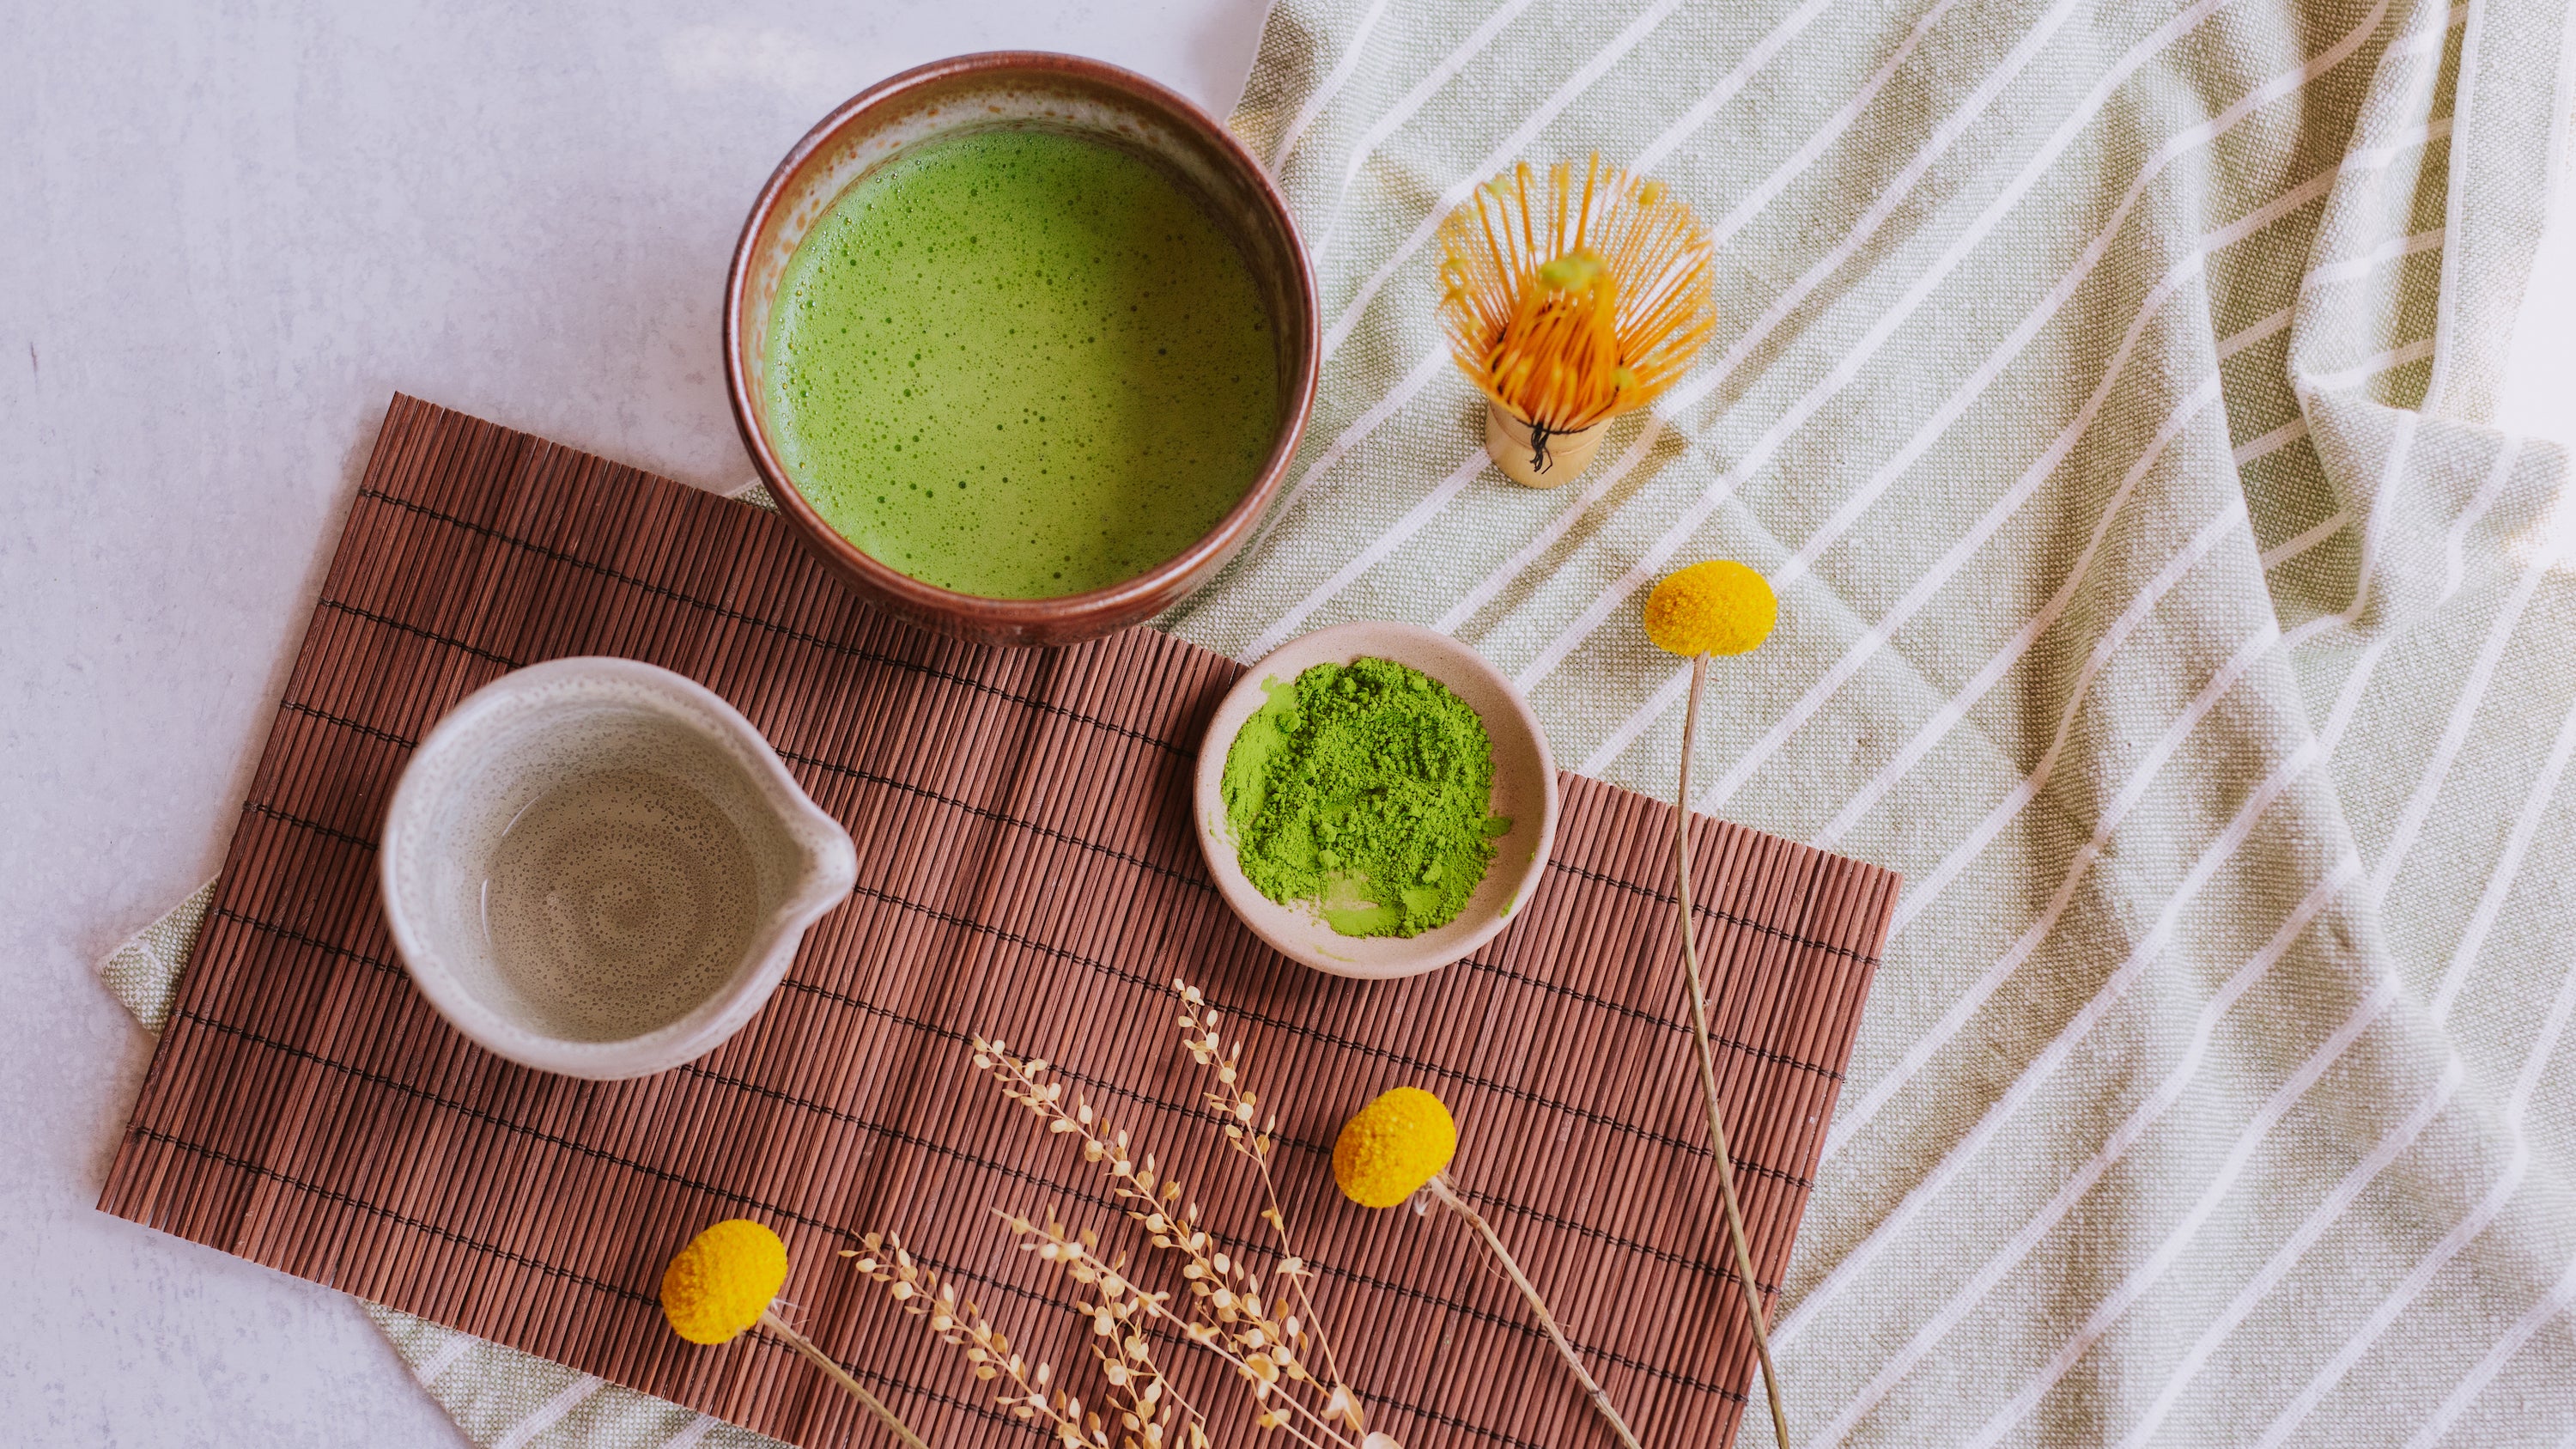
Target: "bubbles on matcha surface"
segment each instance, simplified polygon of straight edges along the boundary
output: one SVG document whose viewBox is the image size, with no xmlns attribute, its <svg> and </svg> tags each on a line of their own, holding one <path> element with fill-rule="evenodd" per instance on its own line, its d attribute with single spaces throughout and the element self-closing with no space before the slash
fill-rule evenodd
<svg viewBox="0 0 2576 1449">
<path fill-rule="evenodd" d="M 785 465 L 826 520 L 877 559 L 936 585 L 996 597 L 1045 597 L 1099 588 L 1147 570 L 1200 538 L 1239 500 L 1258 472 L 1277 424 L 1275 351 L 1253 278 L 1229 238 L 1150 162 L 1103 144 L 1044 130 L 999 130 L 935 142 L 865 178 L 839 199 L 791 258 L 773 317 L 767 390 L 772 429 Z"/>
</svg>

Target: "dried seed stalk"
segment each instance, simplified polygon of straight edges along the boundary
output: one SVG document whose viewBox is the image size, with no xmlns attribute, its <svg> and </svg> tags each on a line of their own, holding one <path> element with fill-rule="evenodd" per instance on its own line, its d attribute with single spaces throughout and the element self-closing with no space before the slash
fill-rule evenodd
<svg viewBox="0 0 2576 1449">
<path fill-rule="evenodd" d="M 1256 1406 L 1255 1427 L 1280 1431 L 1310 1449 L 1397 1449 L 1391 1437 L 1373 1432 L 1356 1441 L 1289 1390 L 1294 1360 L 1277 1341 L 1264 1343 L 1258 1330 L 1244 1331 L 1194 1315 L 1186 1319 L 1170 1309 L 1171 1294 L 1149 1291 L 1125 1275 L 1122 1263 L 1101 1260 L 1088 1232 L 1078 1237 L 1052 1218 L 1042 1227 L 1026 1217 L 1005 1215 L 1007 1226 L 1023 1238 L 1022 1248 L 1065 1267 L 1077 1280 L 1096 1288 L 1113 1330 L 1142 1340 L 1145 1326 L 1157 1323 L 1225 1361 L 1248 1385 Z M 1095 1334 L 1103 1331 L 1095 1318 Z"/>
<path fill-rule="evenodd" d="M 895 1235 L 871 1232 L 862 1237 L 862 1249 L 842 1252 L 857 1269 L 884 1287 L 906 1313 L 926 1320 L 931 1333 L 961 1351 L 976 1379 L 990 1384 L 1007 1378 L 1008 1387 L 995 1387 L 996 1402 L 1020 1420 L 1042 1424 L 1065 1449 L 1126 1449 L 1109 1435 L 1097 1413 L 1086 1413 L 1078 1399 L 1053 1383 L 1053 1366 L 1044 1362 L 1030 1363 L 1011 1349 L 1005 1336 L 988 1324 L 976 1302 L 960 1297 L 953 1283 L 942 1283 L 934 1270 L 916 1264 Z"/>
<path fill-rule="evenodd" d="M 1177 978 L 1172 984 L 1184 1007 L 1176 1022 L 1185 1048 L 1201 1068 L 1214 1067 L 1218 1086 L 1203 1098 L 1224 1122 L 1223 1133 L 1231 1148 L 1254 1162 L 1266 1197 L 1262 1218 L 1271 1226 L 1287 1256 L 1272 1268 L 1273 1279 L 1286 1278 L 1303 1314 L 1305 1325 L 1323 1356 L 1325 1379 L 1352 1430 L 1364 1428 L 1359 1401 L 1347 1386 L 1321 1316 L 1312 1301 L 1306 1282 L 1313 1274 L 1291 1236 L 1270 1169 L 1270 1157 L 1276 1146 L 1277 1117 L 1274 1112 L 1255 1130 L 1257 1098 L 1242 1082 L 1242 1039 L 1226 1045 L 1217 1032 L 1219 1014 L 1198 989 Z"/>
<path fill-rule="evenodd" d="M 1049 1133 L 1077 1137 L 1085 1160 L 1102 1166 L 1113 1195 L 1155 1248 L 1181 1256 L 1189 1295 L 1188 1313 L 1161 1315 L 1205 1332 L 1191 1337 L 1204 1346 L 1218 1344 L 1238 1363 L 1260 1360 L 1275 1370 L 1269 1380 L 1297 1410 L 1328 1426 L 1334 1443 L 1348 1445 L 1365 1430 L 1358 1400 L 1328 1363 L 1328 1379 L 1317 1377 L 1307 1361 L 1312 1340 L 1305 1319 L 1262 1291 L 1264 1275 L 1250 1263 L 1223 1250 L 1200 1223 L 1200 1209 L 1179 1182 L 1161 1176 L 1153 1153 L 1138 1154 L 1129 1133 L 1108 1121 L 1086 1098 L 1068 1096 L 1064 1082 L 1049 1080 L 1046 1060 L 1014 1058 L 1002 1041 L 975 1040 L 974 1065 L 994 1077 L 1006 1096 L 1046 1123 Z M 1302 1303 L 1304 1263 L 1292 1254 L 1271 1270 L 1273 1279 L 1284 1273 Z M 1229 1112 L 1251 1113 L 1256 1106 L 1248 1094 L 1222 1098 Z M 1245 1135 L 1267 1151 L 1271 1141 L 1267 1130 Z M 1272 1223 L 1285 1240 L 1284 1218 Z M 1227 1124 L 1239 1130 L 1245 1118 Z"/>
<path fill-rule="evenodd" d="M 1180 1426 L 1183 1449 L 1208 1449 L 1204 1415 L 1188 1401 L 1155 1362 L 1143 1310 L 1152 1296 L 1135 1287 L 1124 1273 L 1124 1259 L 1106 1263 L 1097 1256 L 1097 1234 L 1086 1229 L 1076 1237 L 1054 1223 L 1051 1213 L 1048 1241 L 1018 1245 L 1063 1269 L 1093 1297 L 1076 1296 L 1073 1307 L 1091 1323 L 1094 1354 L 1113 1395 L 1125 1405 L 1120 1417 L 1129 1445 L 1157 1449 L 1165 1443 L 1167 1422 Z M 1015 1235 L 1027 1236 L 1033 1228 L 1026 1216 L 996 1211 Z"/>
</svg>

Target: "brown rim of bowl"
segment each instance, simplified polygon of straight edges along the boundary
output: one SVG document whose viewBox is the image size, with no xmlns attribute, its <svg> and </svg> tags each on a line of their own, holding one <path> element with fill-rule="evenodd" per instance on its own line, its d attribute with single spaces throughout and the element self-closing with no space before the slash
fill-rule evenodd
<svg viewBox="0 0 2576 1449">
<path fill-rule="evenodd" d="M 729 266 L 723 321 L 724 370 L 733 418 L 761 479 L 804 543 L 865 597 L 925 627 L 983 643 L 1051 646 L 1094 638 L 1149 619 L 1197 589 L 1243 545 L 1282 483 L 1311 412 L 1321 359 L 1318 308 L 1311 258 L 1269 171 L 1225 127 L 1191 101 L 1148 77 L 1091 58 L 1035 51 L 996 51 L 949 57 L 896 74 L 844 101 L 807 132 L 772 171 L 746 220 Z M 1283 425 L 1253 482 L 1235 506 L 1195 543 L 1141 574 L 1094 591 L 1036 599 L 993 598 L 940 588 L 884 565 L 841 535 L 804 499 L 770 448 L 754 417 L 743 361 L 744 292 L 755 247 L 793 176 L 857 116 L 899 95 L 960 77 L 1013 71 L 1103 85 L 1164 109 L 1227 157 L 1252 181 L 1260 203 L 1281 233 L 1294 274 L 1286 291 L 1295 315 L 1273 318 L 1274 326 L 1304 336 L 1297 376 L 1284 396 Z"/>
</svg>

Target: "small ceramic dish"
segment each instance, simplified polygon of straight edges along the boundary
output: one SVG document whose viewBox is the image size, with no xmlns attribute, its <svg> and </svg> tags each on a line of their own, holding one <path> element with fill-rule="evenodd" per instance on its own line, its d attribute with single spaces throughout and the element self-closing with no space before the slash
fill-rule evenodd
<svg viewBox="0 0 2576 1449">
<path fill-rule="evenodd" d="M 722 698 L 683 676 L 635 660 L 592 657 L 546 661 L 502 677 L 462 700 L 416 748 L 392 797 L 378 863 L 385 910 L 398 951 L 429 1003 L 470 1039 L 512 1062 L 580 1078 L 619 1079 L 665 1070 L 711 1051 L 748 1022 L 779 984 L 807 927 L 847 897 L 856 879 L 856 852 L 847 831 L 806 797 L 758 731 Z"/>
<path fill-rule="evenodd" d="M 1312 632 L 1283 646 L 1254 666 L 1221 700 L 1204 736 L 1195 775 L 1194 816 L 1202 850 L 1226 902 L 1257 935 L 1287 956 L 1327 973 L 1365 979 L 1392 979 L 1426 972 L 1467 956 L 1499 934 L 1535 892 L 1552 844 L 1558 806 L 1556 773 L 1544 733 L 1514 685 L 1470 647 L 1427 628 L 1385 621 L 1359 621 Z M 1223 777 L 1228 752 L 1244 723 L 1268 701 L 1265 681 L 1290 682 L 1316 663 L 1349 663 L 1363 656 L 1387 659 L 1419 670 L 1447 686 L 1482 717 L 1492 746 L 1495 769 L 1490 812 L 1512 821 L 1485 876 L 1461 913 L 1446 925 L 1409 938 L 1344 936 L 1332 929 L 1312 903 L 1280 904 L 1265 897 L 1244 876 L 1223 801 Z"/>
</svg>

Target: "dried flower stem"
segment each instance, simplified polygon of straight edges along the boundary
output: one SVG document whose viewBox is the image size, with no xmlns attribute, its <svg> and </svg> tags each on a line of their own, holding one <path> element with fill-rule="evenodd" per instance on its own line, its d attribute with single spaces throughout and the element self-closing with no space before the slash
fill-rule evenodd
<svg viewBox="0 0 2576 1449">
<path fill-rule="evenodd" d="M 1104 1262 L 1097 1257 L 1097 1234 L 1086 1228 L 1076 1239 L 1050 1217 L 1046 1243 L 1022 1243 L 1020 1247 L 1064 1268 L 1073 1279 L 1098 1294 L 1098 1303 L 1076 1298 L 1072 1306 L 1093 1328 L 1092 1352 L 1114 1396 L 1127 1404 L 1121 1418 L 1130 1444 L 1160 1449 L 1164 1438 L 1161 1420 L 1177 1407 L 1190 1449 L 1205 1449 L 1209 1441 L 1202 1414 L 1182 1396 L 1153 1360 L 1151 1343 L 1134 1321 L 1149 1295 L 1134 1286 L 1123 1272 L 1124 1261 Z M 996 1209 L 996 1214 L 1015 1235 L 1027 1236 L 1034 1228 L 1026 1217 Z"/>
<path fill-rule="evenodd" d="M 1272 1277 L 1287 1277 L 1316 1343 L 1322 1351 L 1329 1381 L 1348 1401 L 1348 1423 L 1353 1430 L 1363 1427 L 1356 1397 L 1349 1392 L 1321 1317 L 1314 1306 L 1304 1281 L 1313 1274 L 1291 1238 L 1268 1162 L 1275 1145 L 1276 1115 L 1257 1133 L 1245 1129 L 1254 1117 L 1256 1098 L 1241 1086 L 1241 1039 L 1224 1049 L 1217 1033 L 1218 1013 L 1196 988 L 1177 978 L 1172 985 L 1186 1007 L 1176 1022 L 1183 1034 L 1183 1044 L 1201 1067 L 1216 1066 L 1219 1091 L 1205 1095 L 1210 1106 L 1228 1121 L 1223 1131 L 1230 1147 L 1254 1162 L 1264 1190 L 1266 1206 L 1261 1216 L 1274 1230 L 1288 1258 L 1274 1267 Z"/>
<path fill-rule="evenodd" d="M 802 1334 L 786 1324 L 771 1310 L 764 1310 L 759 1323 L 831 1377 L 838 1385 L 857 1398 L 898 1440 L 914 1449 L 930 1449 L 927 1444 L 845 1369 Z"/>
<path fill-rule="evenodd" d="M 1099 1288 L 1105 1303 L 1115 1303 L 1122 1312 L 1114 1315 L 1121 1322 L 1142 1318 L 1156 1321 L 1180 1333 L 1185 1339 L 1223 1359 L 1251 1384 L 1255 1403 L 1270 1403 L 1273 1390 L 1282 1388 L 1283 1367 L 1257 1347 L 1250 1354 L 1239 1354 L 1228 1344 L 1229 1334 L 1216 1323 L 1181 1318 L 1166 1306 L 1169 1295 L 1150 1292 L 1126 1277 L 1118 1264 L 1101 1261 L 1090 1245 L 1075 1238 L 1062 1224 L 1050 1221 L 1043 1229 L 1027 1218 L 1002 1214 L 1013 1232 L 1035 1240 L 1021 1245 L 1042 1258 L 1065 1265 L 1078 1279 Z M 1364 1445 L 1345 1436 L 1336 1425 L 1289 1393 L 1279 1392 L 1275 1406 L 1262 1410 L 1256 1420 L 1259 1427 L 1280 1429 L 1311 1449 L 1323 1449 L 1324 1440 L 1347 1449 L 1365 1449 Z M 1308 1422 L 1302 1430 L 1290 1415 L 1300 1415 Z"/>
<path fill-rule="evenodd" d="M 1079 1400 L 1052 1386 L 1053 1369 L 1045 1361 L 1032 1364 L 1011 1350 L 1006 1336 L 988 1326 L 977 1303 L 959 1298 L 953 1283 L 941 1283 L 935 1271 L 916 1265 L 897 1237 L 870 1232 L 863 1239 L 863 1251 L 844 1251 L 860 1271 L 887 1288 L 890 1296 L 909 1314 L 927 1319 L 931 1331 L 945 1343 L 961 1349 L 975 1378 L 988 1383 L 1007 1378 L 1012 1388 L 996 1391 L 996 1402 L 1022 1421 L 1042 1422 L 1065 1449 L 1118 1449 L 1095 1413 L 1086 1419 Z"/>
<path fill-rule="evenodd" d="M 1068 1109 L 1064 1083 L 1046 1080 L 1047 1061 L 1014 1059 L 1003 1041 L 975 1040 L 974 1066 L 994 1076 L 1005 1094 L 1045 1122 L 1050 1133 L 1078 1137 L 1085 1160 L 1104 1165 L 1111 1192 L 1155 1248 L 1181 1255 L 1192 1306 L 1190 1318 L 1166 1312 L 1160 1316 L 1225 1339 L 1236 1362 L 1270 1365 L 1285 1401 L 1323 1423 L 1327 1414 L 1357 1434 L 1364 1429 L 1358 1401 L 1335 1373 L 1330 1384 L 1316 1378 L 1304 1360 L 1309 1341 L 1304 1320 L 1265 1300 L 1259 1272 L 1220 1249 L 1199 1221 L 1200 1211 L 1179 1182 L 1160 1176 L 1152 1153 L 1135 1158 L 1130 1134 L 1108 1122 L 1088 1101 L 1076 1096 Z M 1229 1132 L 1241 1131 L 1256 1108 L 1253 1097 L 1242 1093 L 1232 1100 Z M 1292 1256 L 1275 1268 L 1295 1282 L 1305 1265 Z M 1265 1153 L 1272 1142 L 1267 1129 L 1247 1134 Z M 1321 1408 L 1309 1408 L 1298 1396 L 1301 1389 L 1323 1398 Z M 1352 1443 L 1335 1430 L 1335 1443 Z"/>
<path fill-rule="evenodd" d="M 1460 1215 L 1484 1239 L 1595 1406 L 1627 1449 L 1642 1449 L 1639 1442 L 1613 1404 L 1603 1387 L 1593 1378 L 1539 1294 L 1493 1228 L 1442 1173 L 1434 1176 L 1426 1187 L 1437 1200 Z"/>
<path fill-rule="evenodd" d="M 1203 1412 L 1188 1400 L 1153 1360 L 1150 1340 L 1129 1323 L 1134 1310 L 1104 1291 L 1099 1305 L 1076 1302 L 1075 1309 L 1093 1317 L 1095 1334 L 1092 1351 L 1113 1396 L 1125 1405 L 1120 1421 L 1129 1434 L 1128 1443 L 1146 1449 L 1162 1449 L 1165 1435 L 1161 1421 L 1179 1409 L 1187 1449 L 1206 1449 L 1210 1442 Z M 1076 1270 L 1076 1281 L 1092 1281 Z M 1102 1314 L 1110 1319 L 1104 1332 Z"/>
<path fill-rule="evenodd" d="M 1723 1210 L 1780 1449 L 1789 1449 L 1790 1437 L 1776 1369 L 1771 1356 L 1763 1308 L 1753 1269 L 1720 1108 L 1703 980 L 1696 949 L 1690 890 L 1690 771 L 1708 654 L 1694 655 L 1676 795 L 1677 902 L 1699 1071 L 1704 1090 Z"/>
</svg>

